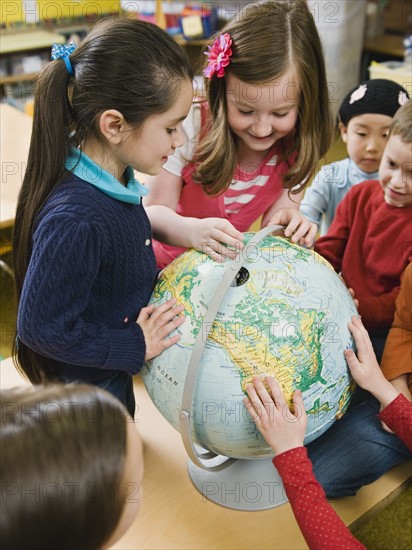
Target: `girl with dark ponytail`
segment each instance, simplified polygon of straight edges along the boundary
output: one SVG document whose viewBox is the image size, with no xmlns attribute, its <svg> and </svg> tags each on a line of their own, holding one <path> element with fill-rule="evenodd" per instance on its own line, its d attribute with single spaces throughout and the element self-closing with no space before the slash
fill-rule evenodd
<svg viewBox="0 0 412 550">
<path fill-rule="evenodd" d="M 134 170 L 154 175 L 159 173 L 168 156 L 186 140 L 181 124 L 188 112 L 192 98 L 192 71 L 184 51 L 163 31 L 154 25 L 136 20 L 127 19 L 122 21 L 105 21 L 98 23 L 78 46 L 53 46 L 53 60 L 45 69 L 37 82 L 32 136 L 27 167 L 18 203 L 14 232 L 14 263 L 18 304 L 17 336 L 14 356 L 18 367 L 35 384 L 58 380 L 90 383 L 106 388 L 119 398 L 134 415 L 134 401 L 131 375 L 138 373 L 144 362 L 176 342 L 178 337 L 166 338 L 184 319 L 178 315 L 184 309 L 171 301 L 155 309 L 146 307 L 156 278 L 156 264 L 151 242 L 151 226 L 140 201 L 148 190 L 135 179 Z"/>
</svg>

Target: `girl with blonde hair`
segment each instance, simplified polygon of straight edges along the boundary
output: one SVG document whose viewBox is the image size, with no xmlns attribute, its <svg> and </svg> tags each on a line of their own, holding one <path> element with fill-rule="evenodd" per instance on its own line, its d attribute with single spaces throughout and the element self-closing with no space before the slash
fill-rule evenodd
<svg viewBox="0 0 412 550">
<path fill-rule="evenodd" d="M 330 145 L 333 125 L 328 103 L 328 90 L 321 42 L 311 13 L 305 0 L 266 0 L 248 5 L 224 27 L 221 34 L 209 45 L 205 70 L 206 100 L 195 103 L 183 126 L 190 140 L 171 157 L 160 174 L 147 180 L 151 190 L 144 202 L 157 241 L 153 245 L 159 266 L 164 267 L 187 247 L 193 247 L 206 253 L 219 262 L 234 256 L 242 247 L 242 233 L 262 215 L 262 225 L 281 224 L 286 226 L 285 235 L 292 236 L 293 241 L 311 244 L 316 231 L 298 211 L 303 190 Z"/>
</svg>

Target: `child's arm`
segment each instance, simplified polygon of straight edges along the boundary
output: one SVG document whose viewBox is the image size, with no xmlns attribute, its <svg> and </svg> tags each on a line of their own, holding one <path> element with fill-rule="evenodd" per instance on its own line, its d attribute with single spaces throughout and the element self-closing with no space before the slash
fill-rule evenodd
<svg viewBox="0 0 412 550">
<path fill-rule="evenodd" d="M 344 201 L 342 201 L 337 210 L 336 215 L 326 235 L 319 238 L 315 243 L 314 250 L 331 263 L 337 273 L 341 272 L 343 259 L 349 236 L 349 225 L 346 215 Z"/>
<path fill-rule="evenodd" d="M 408 383 L 408 379 L 411 374 L 412 373 L 406 373 L 408 374 L 403 374 L 395 378 L 391 379 L 389 379 L 390 382 L 398 392 L 402 393 L 409 401 L 412 401 L 412 396 Z"/>
<path fill-rule="evenodd" d="M 217 261 L 223 261 L 227 258 L 234 258 L 243 247 L 243 234 L 236 229 L 229 221 L 222 218 L 199 218 L 181 216 L 176 211 L 182 188 L 182 178 L 164 170 L 159 175 L 148 179 L 148 184 L 150 188 L 150 192 L 144 200 L 144 205 L 152 226 L 154 237 L 162 243 L 189 248 L 194 248 L 207 254 Z"/>
<path fill-rule="evenodd" d="M 338 548 L 357 549 L 365 548 L 362 544 L 356 540 L 328 503 L 324 491 L 314 476 L 311 463 L 303 446 L 307 420 L 301 392 L 296 391 L 293 396 L 294 412 L 290 411 L 281 389 L 273 377 L 267 377 L 265 381 L 270 391 L 270 395 L 259 377 L 254 377 L 253 385 L 249 384 L 247 388 L 249 398 L 245 399 L 245 404 L 252 418 L 265 439 L 275 453 L 274 464 L 282 478 L 286 492 L 297 522 L 310 549 L 334 550 Z"/>
<path fill-rule="evenodd" d="M 390 429 L 394 431 L 410 450 L 412 450 L 412 403 L 405 398 L 385 377 L 380 368 L 377 362 L 369 336 L 364 326 L 359 318 L 353 317 L 351 322 L 348 326 L 355 340 L 358 352 L 358 358 L 352 350 L 345 350 L 344 354 L 353 377 L 359 386 L 373 394 L 375 398 L 379 400 L 383 408 L 381 412 L 378 416 Z"/>
<path fill-rule="evenodd" d="M 335 186 L 337 181 L 335 173 L 335 164 L 323 166 L 313 179 L 311 185 L 306 190 L 300 206 L 300 210 L 305 217 L 311 222 L 316 224 L 319 230 L 322 218 L 328 208 L 330 199 L 331 187 Z"/>
</svg>

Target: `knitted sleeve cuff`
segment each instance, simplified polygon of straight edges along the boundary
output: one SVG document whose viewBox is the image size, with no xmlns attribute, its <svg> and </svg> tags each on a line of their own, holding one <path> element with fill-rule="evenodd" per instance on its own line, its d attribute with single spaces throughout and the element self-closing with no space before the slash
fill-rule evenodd
<svg viewBox="0 0 412 550">
<path fill-rule="evenodd" d="M 110 348 L 104 368 L 124 371 L 131 375 L 137 374 L 141 369 L 144 363 L 146 348 L 143 332 L 139 324 L 135 323 L 131 323 L 127 330 L 118 330 L 114 331 L 110 340 Z"/>
</svg>

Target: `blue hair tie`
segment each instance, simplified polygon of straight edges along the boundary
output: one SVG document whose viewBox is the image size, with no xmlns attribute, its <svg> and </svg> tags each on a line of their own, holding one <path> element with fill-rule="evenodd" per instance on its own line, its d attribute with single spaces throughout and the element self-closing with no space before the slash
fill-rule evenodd
<svg viewBox="0 0 412 550">
<path fill-rule="evenodd" d="M 62 59 L 64 60 L 68 72 L 70 76 L 74 76 L 74 71 L 70 61 L 69 56 L 77 47 L 75 43 L 72 41 L 67 45 L 63 45 L 54 43 L 52 47 L 51 54 L 51 60 Z"/>
</svg>

